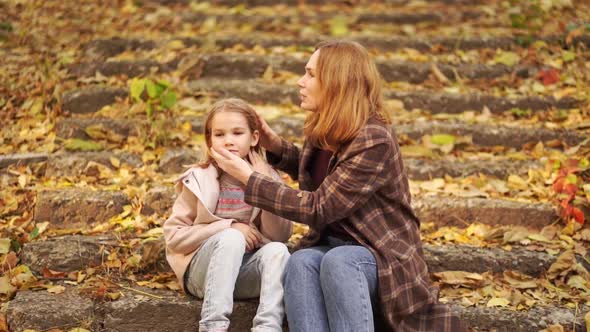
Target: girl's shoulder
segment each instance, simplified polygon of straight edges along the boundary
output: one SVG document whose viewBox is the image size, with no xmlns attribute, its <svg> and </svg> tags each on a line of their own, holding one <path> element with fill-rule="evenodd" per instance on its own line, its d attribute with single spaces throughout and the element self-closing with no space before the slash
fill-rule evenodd
<svg viewBox="0 0 590 332">
<path fill-rule="evenodd" d="M 217 169 L 212 165 L 208 165 L 210 166 L 204 168 L 197 166 L 192 166 L 174 180 L 177 193 L 182 190 L 182 186 L 190 186 L 191 182 L 196 182 L 208 186 L 218 184 L 217 181 L 218 174 Z"/>
</svg>

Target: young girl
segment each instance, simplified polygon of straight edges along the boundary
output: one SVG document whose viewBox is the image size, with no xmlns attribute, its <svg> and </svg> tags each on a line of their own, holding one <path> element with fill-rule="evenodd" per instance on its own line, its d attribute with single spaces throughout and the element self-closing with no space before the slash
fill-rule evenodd
<svg viewBox="0 0 590 332">
<path fill-rule="evenodd" d="M 249 162 L 253 169 L 280 181 L 279 175 L 259 157 L 259 123 L 255 110 L 241 99 L 225 99 L 216 103 L 207 115 L 204 128 L 207 150 L 207 159 L 201 164 L 186 171 L 179 179 L 176 185 L 178 197 L 173 206 L 172 214 L 164 225 L 167 259 L 186 292 L 203 299 L 199 331 L 227 331 L 230 324 L 229 317 L 233 308 L 233 298 L 250 298 L 260 296 L 260 303 L 253 321 L 252 331 L 281 331 L 284 313 L 282 276 L 289 254 L 285 244 L 292 232 L 292 222 L 244 203 L 244 186 L 232 176 L 218 169 L 210 154 L 210 149 L 222 147 Z"/>
</svg>

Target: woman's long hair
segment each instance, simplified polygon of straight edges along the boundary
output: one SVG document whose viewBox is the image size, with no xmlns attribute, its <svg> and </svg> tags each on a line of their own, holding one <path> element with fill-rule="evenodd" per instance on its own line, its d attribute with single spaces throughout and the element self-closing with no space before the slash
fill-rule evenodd
<svg viewBox="0 0 590 332">
<path fill-rule="evenodd" d="M 260 125 L 257 114 L 253 107 L 243 100 L 238 98 L 226 98 L 228 99 L 223 99 L 216 102 L 209 111 L 206 116 L 203 129 L 205 138 L 206 147 L 206 152 L 203 156 L 203 160 L 196 165 L 192 165 L 206 168 L 212 164 L 217 167 L 214 159 L 211 154 L 212 141 L 211 140 L 212 130 L 211 126 L 213 118 L 218 114 L 222 112 L 233 112 L 241 114 L 246 118 L 249 129 L 252 135 L 255 131 L 259 131 Z M 261 153 L 261 148 L 259 142 L 252 148 L 256 153 Z"/>
<path fill-rule="evenodd" d="M 336 152 L 339 146 L 353 139 L 367 122 L 369 118 L 373 116 L 387 123 L 391 123 L 389 116 L 383 108 L 383 99 L 381 91 L 381 78 L 376 66 L 363 46 L 354 41 L 325 41 L 315 47 L 319 52 L 316 74 L 319 81 L 320 97 L 317 111 L 310 114 L 305 120 L 304 131 L 307 140 L 314 146 Z"/>
</svg>

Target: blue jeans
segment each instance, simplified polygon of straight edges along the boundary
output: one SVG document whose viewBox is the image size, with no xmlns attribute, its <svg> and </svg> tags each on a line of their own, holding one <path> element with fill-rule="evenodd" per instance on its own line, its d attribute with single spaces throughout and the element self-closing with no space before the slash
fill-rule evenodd
<svg viewBox="0 0 590 332">
<path fill-rule="evenodd" d="M 309 331 L 319 332 L 326 331 L 342 332 L 347 331 L 375 331 L 374 316 L 374 309 L 378 308 L 377 287 L 378 289 L 376 260 L 369 250 L 361 246 L 355 245 L 335 245 L 329 241 L 326 245 L 313 247 L 296 251 L 288 260 L 284 276 L 285 298 L 285 308 L 290 332 Z"/>
</svg>

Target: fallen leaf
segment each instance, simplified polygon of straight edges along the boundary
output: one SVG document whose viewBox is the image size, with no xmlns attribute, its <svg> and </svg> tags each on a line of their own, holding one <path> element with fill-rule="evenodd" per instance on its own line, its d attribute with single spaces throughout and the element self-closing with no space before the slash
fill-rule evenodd
<svg viewBox="0 0 590 332">
<path fill-rule="evenodd" d="M 484 278 L 481 274 L 462 271 L 445 271 L 432 274 L 443 283 L 450 285 L 460 285 L 468 287 L 477 287 L 481 286 L 484 282 Z"/>
<path fill-rule="evenodd" d="M 538 331 L 541 332 L 563 332 L 564 330 L 563 326 L 559 324 L 556 324 L 548 326 L 546 329 L 545 329 Z"/>
<path fill-rule="evenodd" d="M 505 307 L 509 305 L 510 305 L 510 301 L 508 300 L 509 299 L 496 297 L 489 300 L 486 305 L 488 307 Z"/>
<path fill-rule="evenodd" d="M 576 262 L 575 254 L 573 250 L 568 250 L 563 252 L 550 267 L 548 271 L 547 270 L 547 275 L 549 279 L 555 279 L 560 275 L 564 275 L 573 268 L 572 267 L 577 263 Z"/>
<path fill-rule="evenodd" d="M 65 287 L 61 285 L 56 285 L 58 286 L 51 287 L 47 289 L 47 292 L 54 294 L 60 294 L 64 292 L 65 291 Z"/>
<path fill-rule="evenodd" d="M 0 238 L 0 254 L 6 254 L 10 251 L 11 241 L 9 238 Z"/>
</svg>

